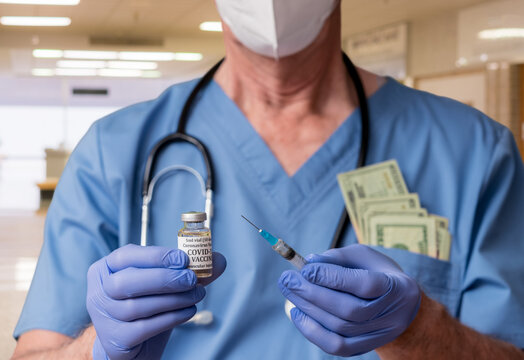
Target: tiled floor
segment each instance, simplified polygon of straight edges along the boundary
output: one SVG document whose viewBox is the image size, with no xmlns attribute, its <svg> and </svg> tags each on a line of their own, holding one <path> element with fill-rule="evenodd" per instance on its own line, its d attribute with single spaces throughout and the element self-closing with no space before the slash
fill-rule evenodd
<svg viewBox="0 0 524 360">
<path fill-rule="evenodd" d="M 12 333 L 22 307 L 34 270 L 43 239 L 44 216 L 38 216 L 31 212 L 0 212 L 0 340 L 0 359 L 8 359 L 11 355 L 16 344 L 12 337 Z"/>
</svg>

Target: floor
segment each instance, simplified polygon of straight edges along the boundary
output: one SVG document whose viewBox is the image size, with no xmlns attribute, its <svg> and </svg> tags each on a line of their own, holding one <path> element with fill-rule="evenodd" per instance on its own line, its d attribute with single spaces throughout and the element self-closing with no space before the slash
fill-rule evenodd
<svg viewBox="0 0 524 360">
<path fill-rule="evenodd" d="M 8 359 L 11 355 L 16 344 L 12 337 L 12 333 L 23 305 L 26 294 L 32 278 L 42 243 L 45 217 L 28 211 L 0 212 L 0 332 L 0 359 Z"/>
</svg>

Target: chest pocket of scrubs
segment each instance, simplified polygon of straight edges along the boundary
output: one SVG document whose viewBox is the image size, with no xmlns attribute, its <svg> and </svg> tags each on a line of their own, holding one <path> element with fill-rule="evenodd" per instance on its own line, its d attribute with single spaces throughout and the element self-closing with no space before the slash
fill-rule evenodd
<svg viewBox="0 0 524 360">
<path fill-rule="evenodd" d="M 460 297 L 460 267 L 456 264 L 450 262 L 439 260 L 400 249 L 392 249 L 372 246 L 372 248 L 380 252 L 396 261 L 406 274 L 415 279 L 421 288 L 427 296 L 445 306 L 452 316 L 456 315 Z M 380 360 L 375 352 L 371 352 L 354 358 L 361 360 Z M 327 360 L 344 359 L 339 357 L 328 355 L 323 353 L 319 359 Z"/>
</svg>

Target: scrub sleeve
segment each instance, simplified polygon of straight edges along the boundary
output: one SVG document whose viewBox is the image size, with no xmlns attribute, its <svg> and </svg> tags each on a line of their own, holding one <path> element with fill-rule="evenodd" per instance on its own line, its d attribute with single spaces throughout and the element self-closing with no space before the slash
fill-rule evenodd
<svg viewBox="0 0 524 360">
<path fill-rule="evenodd" d="M 85 303 L 87 284 L 86 273 L 91 264 L 117 247 L 117 227 L 116 218 L 118 210 L 107 190 L 104 175 L 104 168 L 100 150 L 98 122 L 93 125 L 72 154 L 58 185 L 46 219 L 44 241 L 34 277 L 20 318 L 13 334 L 16 339 L 23 333 L 33 329 L 51 330 L 72 337 L 77 336 L 90 322 Z"/>
<path fill-rule="evenodd" d="M 524 167 L 512 134 L 505 128 L 500 128 L 498 134 L 498 142 L 493 150 L 476 210 L 469 252 L 469 260 L 462 284 L 462 302 L 458 316 L 459 320 L 481 332 L 512 343 L 524 349 L 524 235 L 523 231 L 524 213 Z"/>
</svg>

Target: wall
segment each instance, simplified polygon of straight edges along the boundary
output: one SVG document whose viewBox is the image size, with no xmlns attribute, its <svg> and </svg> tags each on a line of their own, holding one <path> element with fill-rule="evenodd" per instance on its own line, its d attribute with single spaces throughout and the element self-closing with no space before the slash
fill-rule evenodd
<svg viewBox="0 0 524 360">
<path fill-rule="evenodd" d="M 479 110 L 485 113 L 487 111 L 486 74 L 484 71 L 476 71 L 467 73 L 445 76 L 441 76 L 421 79 L 416 82 L 416 88 L 442 96 L 449 97 L 462 102 Z"/>
<path fill-rule="evenodd" d="M 458 19 L 458 12 L 452 12 L 450 13 L 445 13 L 420 20 L 411 22 L 410 27 L 410 33 L 408 67 L 408 74 L 412 77 L 419 77 L 452 72 L 456 70 L 457 51 Z"/>
<path fill-rule="evenodd" d="M 524 98 L 523 94 L 524 84 L 524 77 L 521 66 L 501 62 L 476 65 L 463 68 L 457 66 L 459 33 L 458 25 L 459 11 L 454 11 L 411 22 L 410 27 L 410 38 L 408 52 L 408 73 L 410 77 L 415 79 L 415 86 L 420 89 L 432 92 L 464 102 L 477 108 L 509 128 L 513 133 L 522 153 L 524 153 L 524 141 L 522 137 L 524 133 Z"/>
<path fill-rule="evenodd" d="M 509 128 L 512 132 L 519 147 L 522 139 L 521 110 L 522 93 L 521 73 L 522 67 L 519 65 L 512 65 L 503 62 L 501 63 L 494 63 L 489 66 L 487 70 L 488 89 L 487 100 L 487 109 L 486 114 Z"/>
</svg>

